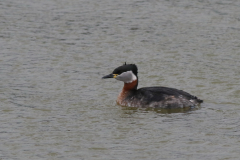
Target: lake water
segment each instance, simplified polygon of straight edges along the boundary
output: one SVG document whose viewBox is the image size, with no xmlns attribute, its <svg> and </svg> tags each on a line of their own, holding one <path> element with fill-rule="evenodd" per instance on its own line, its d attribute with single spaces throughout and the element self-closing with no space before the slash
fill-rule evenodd
<svg viewBox="0 0 240 160">
<path fill-rule="evenodd" d="M 239 83 L 240 73 L 240 1 L 228 0 L 183 0 L 179 1 L 171 0 L 136 0 L 128 1 L 104 0 L 100 1 L 78 0 L 16 0 L 0 1 L 0 123 L 0 159 L 16 160 L 37 159 L 106 160 L 125 160 L 166 159 L 171 160 L 202 159 L 207 160 L 240 159 L 240 87 Z M 199 107 L 189 111 L 157 111 L 127 108 L 116 105 L 116 99 L 124 84 L 113 79 L 101 80 L 103 76 L 110 73 L 125 62 L 137 64 L 139 69 L 139 87 L 156 86 L 166 86 L 184 90 L 204 100 L 203 104 Z"/>
</svg>

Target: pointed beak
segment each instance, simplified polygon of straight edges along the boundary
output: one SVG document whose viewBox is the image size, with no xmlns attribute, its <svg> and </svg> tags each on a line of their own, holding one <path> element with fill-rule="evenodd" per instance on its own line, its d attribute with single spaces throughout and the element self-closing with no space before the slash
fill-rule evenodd
<svg viewBox="0 0 240 160">
<path fill-rule="evenodd" d="M 111 74 L 107 75 L 101 78 L 103 79 L 112 78 L 116 78 L 117 74 Z"/>
<path fill-rule="evenodd" d="M 108 74 L 110 75 L 107 75 L 101 78 L 103 79 L 110 78 L 114 78 L 114 75 L 112 74 Z"/>
</svg>

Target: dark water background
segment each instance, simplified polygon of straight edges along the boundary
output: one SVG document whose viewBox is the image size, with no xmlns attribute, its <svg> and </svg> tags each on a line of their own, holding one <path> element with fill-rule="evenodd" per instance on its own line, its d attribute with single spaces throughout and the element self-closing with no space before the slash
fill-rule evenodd
<svg viewBox="0 0 240 160">
<path fill-rule="evenodd" d="M 91 1 L 87 0 L 10 0 L 6 1 L 2 0 L 0 4 L 0 139 L 0 159 L 68 159 L 85 160 L 94 159 L 99 160 L 182 159 L 198 159 L 211 160 L 240 159 L 240 88 L 239 84 L 240 72 L 240 1 L 228 0 L 161 0 L 157 1 L 125 0 L 120 1 L 112 0 Z M 126 62 L 137 64 L 139 69 L 139 87 L 152 86 L 158 85 L 182 89 L 195 95 L 204 100 L 204 104 L 200 108 L 187 112 L 168 113 L 143 110 L 135 110 L 123 108 L 117 105 L 115 101 L 123 84 L 114 80 L 102 80 L 101 77 L 111 72 L 116 67 Z"/>
</svg>

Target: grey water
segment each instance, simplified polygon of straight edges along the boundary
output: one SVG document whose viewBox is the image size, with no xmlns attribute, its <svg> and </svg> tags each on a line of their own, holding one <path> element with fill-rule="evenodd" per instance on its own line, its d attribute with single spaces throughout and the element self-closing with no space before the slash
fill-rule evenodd
<svg viewBox="0 0 240 160">
<path fill-rule="evenodd" d="M 164 159 L 173 160 L 200 159 L 209 160 L 240 159 L 240 87 L 239 83 L 240 73 L 240 1 L 230 0 L 183 0 L 179 1 L 171 0 L 103 0 L 99 1 L 79 0 L 10 0 L 6 1 L 0 0 L 0 138 L 0 159 L 15 160 L 37 159 L 104 160 L 127 160 Z M 189 111 L 182 111 L 172 112 L 125 108 L 116 104 L 116 99 L 124 84 L 113 79 L 104 80 L 100 78 L 125 62 L 137 64 L 139 69 L 139 87 L 156 86 L 163 86 L 181 89 L 190 93 L 205 101 L 201 106 Z"/>
</svg>

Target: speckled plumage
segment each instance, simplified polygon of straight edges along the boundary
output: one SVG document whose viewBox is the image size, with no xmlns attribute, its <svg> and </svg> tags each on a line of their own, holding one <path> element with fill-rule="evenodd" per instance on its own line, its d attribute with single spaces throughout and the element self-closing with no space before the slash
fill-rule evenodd
<svg viewBox="0 0 240 160">
<path fill-rule="evenodd" d="M 193 96 L 186 92 L 172 88 L 162 87 L 144 87 L 146 88 L 142 88 L 135 90 L 127 90 L 123 89 L 118 98 L 117 103 L 123 106 L 133 107 L 152 108 L 164 108 L 168 109 L 175 108 L 192 107 L 197 105 L 203 102 L 203 101 L 194 96 Z"/>
</svg>

